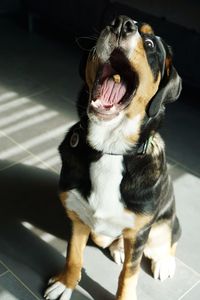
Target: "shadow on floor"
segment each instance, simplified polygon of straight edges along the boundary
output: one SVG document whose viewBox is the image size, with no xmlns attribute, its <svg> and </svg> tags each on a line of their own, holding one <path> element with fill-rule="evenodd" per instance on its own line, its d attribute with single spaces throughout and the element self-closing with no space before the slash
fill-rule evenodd
<svg viewBox="0 0 200 300">
<path fill-rule="evenodd" d="M 14 266 L 13 272 L 40 297 L 46 285 L 48 278 L 61 270 L 64 265 L 64 257 L 49 245 L 40 239 L 33 233 L 22 225 L 21 222 L 25 221 L 61 239 L 68 240 L 70 233 L 70 224 L 58 199 L 57 192 L 57 186 L 58 176 L 51 172 L 33 167 L 28 167 L 18 163 L 17 165 L 0 172 L 0 183 L 1 197 L 0 204 L 1 208 L 0 215 L 0 259 L 12 270 Z M 96 299 L 114 299 L 114 296 L 97 283 L 87 275 L 83 268 L 80 286 Z"/>
</svg>

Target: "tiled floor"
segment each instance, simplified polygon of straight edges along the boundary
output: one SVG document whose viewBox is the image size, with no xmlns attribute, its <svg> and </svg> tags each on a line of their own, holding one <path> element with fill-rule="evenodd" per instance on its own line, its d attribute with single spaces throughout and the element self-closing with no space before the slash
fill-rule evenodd
<svg viewBox="0 0 200 300">
<path fill-rule="evenodd" d="M 71 43 L 67 45 L 53 39 L 37 34 L 29 34 L 23 29 L 9 20 L 0 20 L 0 34 L 1 38 L 0 57 L 0 189 L 1 193 L 0 206 L 0 300 L 23 300 L 42 299 L 42 294 L 48 278 L 62 268 L 68 234 L 68 224 L 57 198 L 57 185 L 60 163 L 57 148 L 66 130 L 77 118 L 75 107 L 76 96 L 81 83 L 78 75 L 79 49 Z M 138 284 L 138 296 L 140 300 L 200 300 L 200 220 L 199 216 L 200 208 L 200 146 L 199 131 L 200 127 L 199 106 L 194 105 L 195 99 L 189 104 L 184 98 L 169 107 L 164 129 L 162 131 L 166 141 L 170 172 L 173 178 L 177 203 L 177 208 L 183 230 L 177 253 L 177 271 L 174 279 L 163 283 L 153 280 L 149 271 L 149 264 L 144 260 Z M 106 251 L 101 251 L 90 242 L 86 249 L 82 282 L 73 295 L 72 300 L 90 299 L 101 300 L 113 300 L 117 284 L 117 278 L 121 268 L 112 262 Z"/>
</svg>

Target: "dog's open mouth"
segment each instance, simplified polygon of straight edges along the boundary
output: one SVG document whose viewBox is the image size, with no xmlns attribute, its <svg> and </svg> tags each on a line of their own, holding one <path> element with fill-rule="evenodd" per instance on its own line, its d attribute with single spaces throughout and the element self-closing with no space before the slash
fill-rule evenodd
<svg viewBox="0 0 200 300">
<path fill-rule="evenodd" d="M 110 119 L 114 117 L 129 104 L 132 99 L 137 86 L 137 76 L 132 67 L 129 61 L 126 57 L 124 53 L 119 49 L 115 49 L 112 53 L 109 60 L 99 68 L 93 88 L 90 105 L 90 110 L 101 117 L 101 118 Z"/>
</svg>

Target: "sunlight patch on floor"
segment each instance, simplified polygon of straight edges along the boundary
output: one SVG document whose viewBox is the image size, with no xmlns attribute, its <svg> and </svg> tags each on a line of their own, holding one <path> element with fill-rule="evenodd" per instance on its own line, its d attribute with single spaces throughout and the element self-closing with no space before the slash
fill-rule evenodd
<svg viewBox="0 0 200 300">
<path fill-rule="evenodd" d="M 17 93 L 15 92 L 7 92 L 1 95 L 0 96 L 0 102 L 6 101 L 13 98 L 17 96 Z"/>
<path fill-rule="evenodd" d="M 71 110 L 68 111 L 66 105 L 66 120 L 59 118 L 60 112 L 42 104 L 42 105 L 28 97 L 20 97 L 15 91 L 6 91 L 4 87 L 1 87 L 5 92 L 0 95 L 0 142 L 4 137 L 6 143 L 0 154 L 0 159 L 10 161 L 10 165 L 18 162 L 30 166 L 34 166 L 43 169 L 48 169 L 57 173 L 60 166 L 60 159 L 58 151 L 58 140 L 62 140 L 66 132 L 77 120 L 71 121 Z M 47 148 L 52 144 L 55 138 L 55 148 Z M 28 156 L 25 158 L 20 159 L 19 156 Z M 43 94 L 40 95 L 42 101 Z"/>
<path fill-rule="evenodd" d="M 45 106 L 41 105 L 35 105 L 35 106 L 28 109 L 23 110 L 12 114 L 9 114 L 9 116 L 2 117 L 0 120 L 0 126 L 6 126 L 16 122 L 19 120 L 41 112 L 45 110 L 46 108 Z"/>
</svg>

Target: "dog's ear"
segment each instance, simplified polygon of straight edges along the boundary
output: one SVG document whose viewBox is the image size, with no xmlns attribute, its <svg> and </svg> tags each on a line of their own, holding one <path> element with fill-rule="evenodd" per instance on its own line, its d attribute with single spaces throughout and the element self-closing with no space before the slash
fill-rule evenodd
<svg viewBox="0 0 200 300">
<path fill-rule="evenodd" d="M 167 70 L 167 74 L 164 77 L 161 82 L 158 90 L 154 97 L 151 100 L 148 109 L 147 113 L 149 117 L 153 117 L 156 116 L 166 103 L 169 103 L 174 101 L 178 99 L 179 96 L 182 89 L 182 81 L 175 68 L 174 68 L 172 64 Z"/>
</svg>

